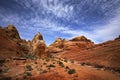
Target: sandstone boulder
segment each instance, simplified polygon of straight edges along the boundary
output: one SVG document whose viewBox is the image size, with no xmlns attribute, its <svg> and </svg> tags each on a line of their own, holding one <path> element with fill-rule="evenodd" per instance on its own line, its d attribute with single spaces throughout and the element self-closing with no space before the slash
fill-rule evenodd
<svg viewBox="0 0 120 80">
<path fill-rule="evenodd" d="M 43 37 L 41 33 L 39 31 L 38 34 L 35 35 L 32 41 L 32 43 L 34 43 L 38 40 L 43 40 Z"/>
<path fill-rule="evenodd" d="M 69 41 L 65 43 L 64 46 L 64 50 L 70 50 L 81 49 L 79 50 L 83 49 L 81 50 L 86 49 L 93 46 L 95 44 L 91 42 L 87 42 L 81 41 L 83 42 L 79 41 Z"/>
<path fill-rule="evenodd" d="M 67 39 L 57 38 L 48 48 L 48 52 L 51 53 L 57 53 L 63 51 L 64 45 L 67 41 L 65 40 Z"/>
<path fill-rule="evenodd" d="M 36 43 L 33 44 L 33 51 L 35 55 L 39 58 L 42 58 L 47 56 L 45 52 L 46 46 L 45 42 L 42 40 L 37 40 Z"/>
<path fill-rule="evenodd" d="M 46 48 L 46 45 L 44 41 L 43 40 L 42 34 L 40 32 L 36 35 L 35 36 L 32 41 L 32 50 L 35 56 L 39 57 L 37 58 L 42 58 L 47 56 L 47 53 L 45 52 Z"/>
<path fill-rule="evenodd" d="M 49 45 L 57 48 L 62 48 L 63 44 L 62 46 L 62 39 L 61 38 L 57 38 L 53 43 L 54 44 Z"/>
<path fill-rule="evenodd" d="M 78 36 L 74 38 L 69 41 L 81 41 L 92 42 L 84 36 Z"/>
<path fill-rule="evenodd" d="M 94 43 L 90 40 L 88 39 L 84 36 L 78 36 L 70 40 L 64 44 L 64 50 L 78 49 L 86 49 L 94 45 Z"/>
<path fill-rule="evenodd" d="M 18 31 L 14 25 L 10 24 L 11 25 L 7 25 L 9 26 L 5 28 L 5 30 L 7 34 L 7 36 L 11 39 L 15 41 L 20 41 L 21 39 L 19 35 Z"/>
</svg>

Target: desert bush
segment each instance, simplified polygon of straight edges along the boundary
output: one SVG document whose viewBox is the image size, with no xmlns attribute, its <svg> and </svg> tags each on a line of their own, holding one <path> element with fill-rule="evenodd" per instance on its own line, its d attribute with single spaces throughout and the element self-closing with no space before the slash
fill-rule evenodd
<svg viewBox="0 0 120 80">
<path fill-rule="evenodd" d="M 68 62 L 65 58 L 64 61 L 65 62 L 67 63 Z"/>
<path fill-rule="evenodd" d="M 59 66 L 64 67 L 64 64 L 60 61 L 58 61 Z"/>
<path fill-rule="evenodd" d="M 51 64 L 46 67 L 56 67 L 52 64 Z"/>
<path fill-rule="evenodd" d="M 76 72 L 75 69 L 69 69 L 68 74 L 74 74 Z"/>
<path fill-rule="evenodd" d="M 32 73 L 30 72 L 24 72 L 24 76 L 32 76 Z"/>
<path fill-rule="evenodd" d="M 21 44 L 21 46 L 22 50 L 27 51 L 29 51 L 29 47 L 25 45 Z"/>
<path fill-rule="evenodd" d="M 80 64 L 83 66 L 86 65 L 84 62 Z"/>
<path fill-rule="evenodd" d="M 34 69 L 30 66 L 32 65 L 26 65 L 25 67 L 27 71 L 30 71 Z"/>
<path fill-rule="evenodd" d="M 48 58 L 46 58 L 46 62 L 49 62 L 51 60 Z"/>
<path fill-rule="evenodd" d="M 94 64 L 94 67 L 97 68 L 103 68 L 103 66 L 101 65 Z"/>
<path fill-rule="evenodd" d="M 114 69 L 114 71 L 120 73 L 120 69 L 118 68 L 119 69 Z"/>
<path fill-rule="evenodd" d="M 0 59 L 0 66 L 1 66 L 5 63 L 5 59 L 1 58 Z"/>
<path fill-rule="evenodd" d="M 32 60 L 37 58 L 32 54 L 25 54 L 23 53 L 19 56 L 27 59 L 32 59 Z"/>
</svg>

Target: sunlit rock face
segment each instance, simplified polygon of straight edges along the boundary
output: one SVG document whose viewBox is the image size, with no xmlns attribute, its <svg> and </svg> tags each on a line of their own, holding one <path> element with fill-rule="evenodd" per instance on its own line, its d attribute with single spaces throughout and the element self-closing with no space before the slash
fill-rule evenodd
<svg viewBox="0 0 120 80">
<path fill-rule="evenodd" d="M 0 54 L 1 52 L 0 57 L 7 58 L 11 58 L 11 59 L 15 57 L 19 57 L 18 56 L 20 57 L 23 53 L 24 54 L 30 53 L 28 51 L 30 50 L 28 49 L 26 44 L 27 44 L 26 40 L 21 39 L 19 35 L 19 33 L 17 29 L 14 25 L 10 24 L 6 27 L 1 27 L 0 30 L 0 52 L 1 50 Z"/>
<path fill-rule="evenodd" d="M 63 51 L 64 44 L 67 42 L 66 39 L 58 38 L 48 47 L 48 52 L 51 53 L 57 53 Z"/>
<path fill-rule="evenodd" d="M 8 37 L 13 40 L 16 41 L 20 41 L 21 40 L 18 32 L 15 26 L 11 24 L 9 25 L 5 28 L 5 32 L 6 31 Z"/>
<path fill-rule="evenodd" d="M 84 36 L 79 36 L 75 37 L 72 39 L 68 41 L 64 44 L 64 50 L 77 49 L 75 48 L 80 49 L 85 49 L 90 47 L 94 45 L 94 43 L 90 40 L 88 39 Z"/>
<path fill-rule="evenodd" d="M 44 41 L 43 40 L 42 34 L 39 32 L 39 33 L 35 35 L 32 41 L 32 50 L 35 56 L 39 57 L 37 58 L 42 58 L 47 56 L 46 51 L 45 53 L 46 47 L 46 45 Z"/>
<path fill-rule="evenodd" d="M 66 41 L 66 39 L 58 38 L 53 42 L 54 43 L 49 46 L 53 46 L 57 48 L 63 48 L 63 46 Z"/>
<path fill-rule="evenodd" d="M 39 31 L 38 34 L 35 35 L 32 41 L 33 43 L 37 41 L 38 40 L 43 40 L 43 37 L 41 33 Z"/>
<path fill-rule="evenodd" d="M 81 41 L 90 42 L 92 41 L 88 39 L 84 36 L 78 36 L 74 38 L 69 41 Z"/>
<path fill-rule="evenodd" d="M 78 49 L 85 49 L 94 45 L 94 43 L 90 40 L 88 39 L 84 36 L 76 36 L 78 37 L 73 37 L 75 38 L 71 39 L 68 41 L 65 39 L 58 38 L 48 47 L 48 51 L 51 53 L 55 53 L 62 52 L 68 50 L 70 50 L 75 49 L 73 50 Z"/>
</svg>

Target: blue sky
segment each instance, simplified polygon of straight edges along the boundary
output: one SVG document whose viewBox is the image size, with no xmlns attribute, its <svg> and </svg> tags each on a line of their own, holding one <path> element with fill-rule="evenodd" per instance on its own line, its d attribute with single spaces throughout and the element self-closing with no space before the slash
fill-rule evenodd
<svg viewBox="0 0 120 80">
<path fill-rule="evenodd" d="M 61 37 L 63 38 L 70 39 L 76 36 L 84 35 L 85 36 L 90 39 L 96 43 L 100 43 L 108 40 L 113 39 L 119 35 L 120 35 L 120 0 L 0 0 L 0 25 L 2 26 L 6 26 L 9 24 L 14 24 L 17 28 L 20 34 L 21 38 L 29 40 L 31 40 L 34 36 L 36 34 L 39 32 L 41 32 L 43 36 L 44 40 L 47 44 L 48 45 L 52 43 L 57 37 Z"/>
</svg>

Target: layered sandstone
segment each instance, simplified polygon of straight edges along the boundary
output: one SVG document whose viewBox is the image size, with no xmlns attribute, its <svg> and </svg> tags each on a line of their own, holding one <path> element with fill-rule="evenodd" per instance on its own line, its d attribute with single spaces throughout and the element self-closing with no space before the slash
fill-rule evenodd
<svg viewBox="0 0 120 80">
<path fill-rule="evenodd" d="M 61 52 L 68 50 L 75 49 L 73 50 L 77 49 L 81 49 L 80 50 L 89 48 L 90 47 L 94 45 L 94 43 L 90 40 L 88 39 L 84 36 L 78 36 L 68 41 L 66 39 L 58 38 L 48 47 L 48 51 L 52 53 L 56 53 Z"/>
<path fill-rule="evenodd" d="M 65 40 L 67 39 L 57 38 L 48 48 L 48 52 L 51 53 L 57 53 L 63 51 L 64 45 L 67 41 Z"/>
<path fill-rule="evenodd" d="M 39 31 L 39 33 L 35 35 L 32 41 L 32 50 L 35 56 L 39 57 L 37 58 L 42 58 L 47 56 L 47 53 L 45 52 L 46 48 L 46 45 L 44 41 L 41 33 Z"/>
</svg>

